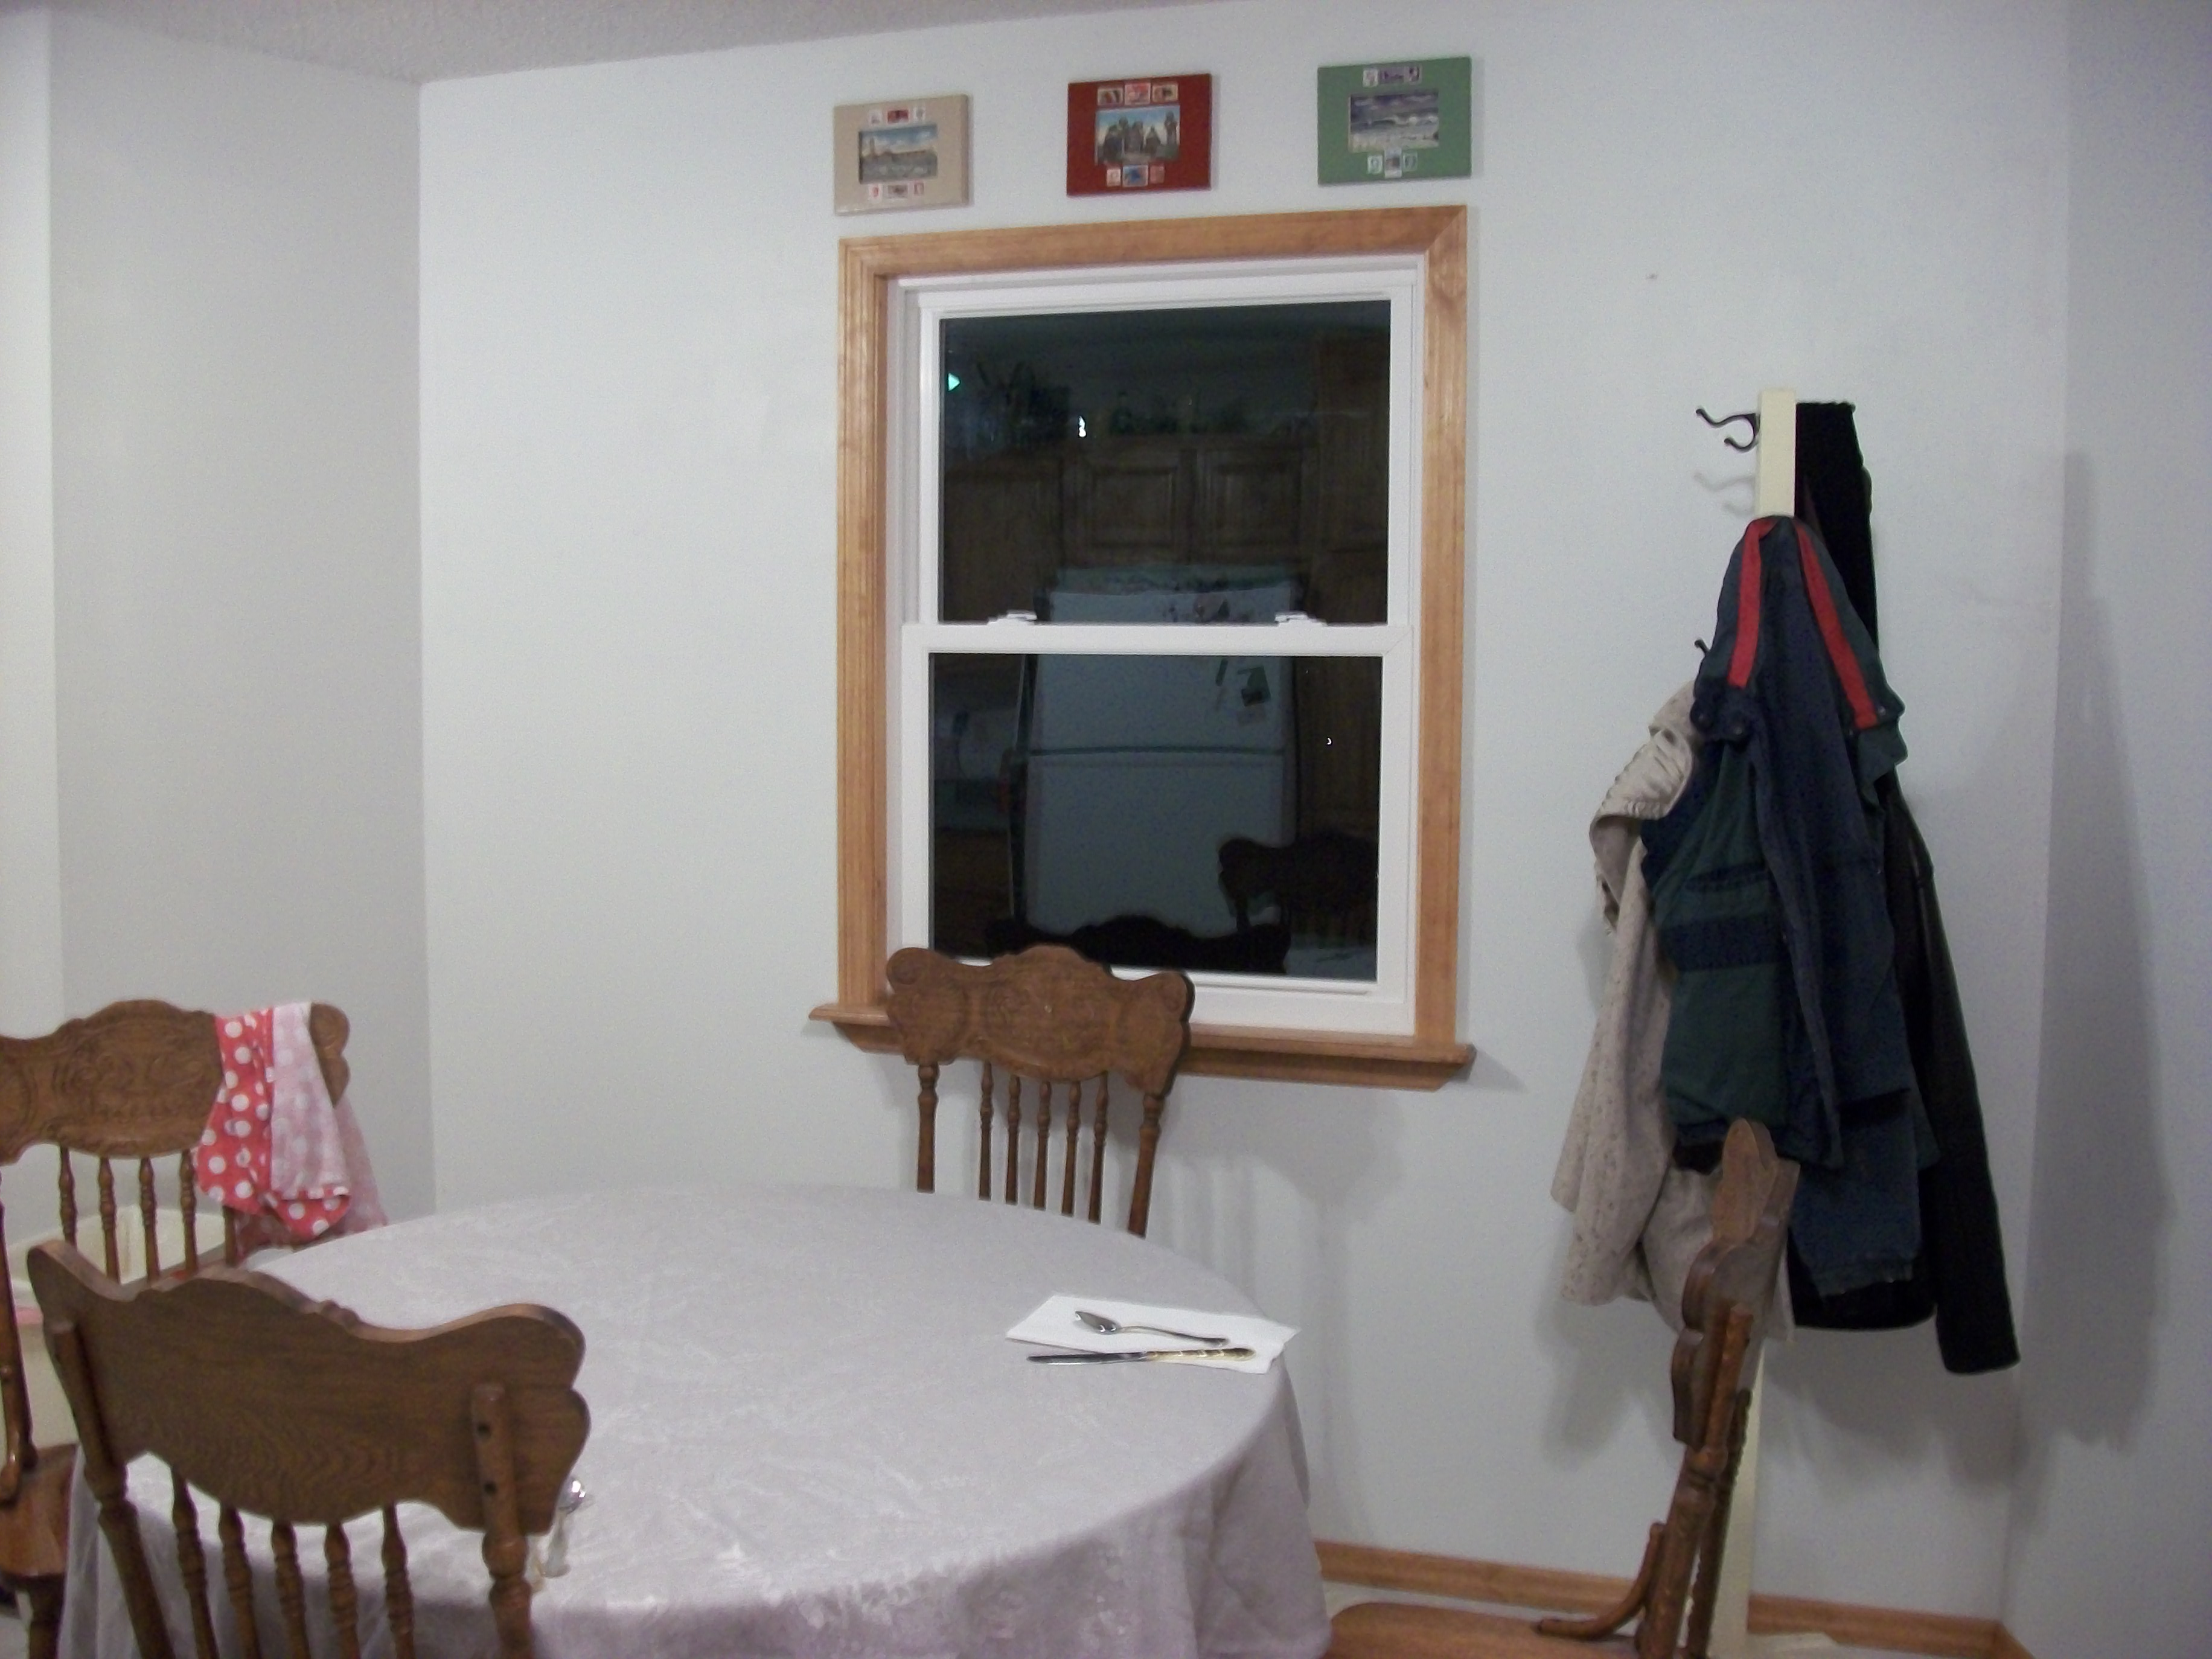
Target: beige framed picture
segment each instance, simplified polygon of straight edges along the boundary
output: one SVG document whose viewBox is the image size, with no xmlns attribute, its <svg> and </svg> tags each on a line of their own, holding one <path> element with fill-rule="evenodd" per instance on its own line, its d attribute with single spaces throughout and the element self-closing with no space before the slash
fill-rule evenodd
<svg viewBox="0 0 2212 1659">
<path fill-rule="evenodd" d="M 968 204 L 969 98 L 964 94 L 939 95 L 836 106 L 833 115 L 836 155 L 835 209 L 837 213 L 861 213 Z"/>
</svg>

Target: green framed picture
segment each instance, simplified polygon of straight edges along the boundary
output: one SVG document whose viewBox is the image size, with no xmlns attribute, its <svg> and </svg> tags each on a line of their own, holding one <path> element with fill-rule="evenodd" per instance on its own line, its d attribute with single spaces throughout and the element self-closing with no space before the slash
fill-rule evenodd
<svg viewBox="0 0 2212 1659">
<path fill-rule="evenodd" d="M 1318 179 L 1322 185 L 1472 177 L 1475 155 L 1472 58 L 1462 57 L 1322 67 L 1317 72 Z"/>
</svg>

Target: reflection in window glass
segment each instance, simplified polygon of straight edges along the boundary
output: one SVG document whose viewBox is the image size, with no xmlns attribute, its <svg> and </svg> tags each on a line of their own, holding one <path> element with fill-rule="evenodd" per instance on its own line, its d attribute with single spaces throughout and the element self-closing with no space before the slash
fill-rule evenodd
<svg viewBox="0 0 2212 1659">
<path fill-rule="evenodd" d="M 1382 623 L 1387 605 L 1389 303 L 1376 301 L 968 317 L 943 323 L 940 621 L 971 623 L 1022 610 L 1049 621 L 1265 622 L 1291 610 L 1334 623 Z"/>
<path fill-rule="evenodd" d="M 1377 657 L 1194 657 L 938 653 L 932 657 L 932 945 L 956 955 L 988 957 L 1047 940 L 1065 943 L 1107 964 L 1371 981 L 1375 978 L 1382 663 Z"/>
</svg>

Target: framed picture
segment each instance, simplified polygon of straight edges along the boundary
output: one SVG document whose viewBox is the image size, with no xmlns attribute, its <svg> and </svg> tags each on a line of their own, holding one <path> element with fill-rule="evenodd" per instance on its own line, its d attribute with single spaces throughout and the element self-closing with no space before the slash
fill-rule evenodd
<svg viewBox="0 0 2212 1659">
<path fill-rule="evenodd" d="M 835 209 L 842 214 L 961 205 L 969 204 L 969 98 L 963 94 L 940 95 L 836 106 L 833 124 L 836 165 Z"/>
<path fill-rule="evenodd" d="M 1471 177 L 1474 170 L 1473 59 L 1462 57 L 1324 67 L 1317 70 L 1318 179 L 1323 185 Z"/>
<path fill-rule="evenodd" d="M 1068 88 L 1066 192 L 1072 196 L 1211 188 L 1212 76 L 1183 74 L 1073 83 Z"/>
</svg>

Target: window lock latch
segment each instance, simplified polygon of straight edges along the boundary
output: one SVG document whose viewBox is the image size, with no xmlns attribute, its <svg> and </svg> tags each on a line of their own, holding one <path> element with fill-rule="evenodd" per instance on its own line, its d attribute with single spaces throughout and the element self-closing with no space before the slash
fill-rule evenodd
<svg viewBox="0 0 2212 1659">
<path fill-rule="evenodd" d="M 1316 619 L 1299 610 L 1274 613 L 1273 621 L 1277 626 L 1297 625 L 1321 625 Z"/>
<path fill-rule="evenodd" d="M 1022 610 L 1012 610 L 990 619 L 992 625 L 1006 624 L 1029 625 L 1036 623 L 1038 617 L 1034 611 Z"/>
</svg>

